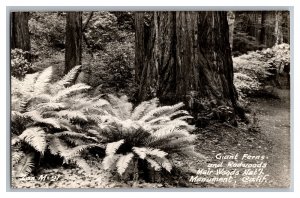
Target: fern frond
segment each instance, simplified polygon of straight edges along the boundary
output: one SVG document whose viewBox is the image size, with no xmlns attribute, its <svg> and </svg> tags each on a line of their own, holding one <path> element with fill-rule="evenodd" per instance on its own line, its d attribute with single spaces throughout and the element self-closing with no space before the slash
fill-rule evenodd
<svg viewBox="0 0 300 198">
<path fill-rule="evenodd" d="M 91 88 L 90 87 L 90 86 L 80 83 L 73 85 L 67 88 L 63 89 L 59 91 L 58 92 L 55 96 L 53 96 L 52 100 L 53 102 L 57 102 L 64 98 L 66 98 L 75 93 L 78 93 L 84 91 Z"/>
<path fill-rule="evenodd" d="M 27 110 L 28 105 L 29 103 L 29 99 L 25 97 L 24 97 L 20 99 L 19 108 L 19 112 L 22 113 L 26 112 Z"/>
<path fill-rule="evenodd" d="M 98 99 L 98 100 L 94 102 L 91 104 L 93 106 L 91 107 L 100 108 L 106 105 L 110 105 L 110 103 L 106 100 L 102 99 Z"/>
<path fill-rule="evenodd" d="M 168 143 L 164 144 L 157 145 L 157 148 L 168 151 L 170 153 L 175 151 L 173 150 L 182 149 L 191 145 L 195 142 L 196 138 L 196 136 L 195 135 L 191 135 L 187 137 L 182 137 L 177 139 L 173 139 L 166 142 Z"/>
<path fill-rule="evenodd" d="M 156 162 L 163 168 L 169 172 L 171 172 L 172 168 L 172 164 L 171 163 L 168 159 L 164 157 L 165 158 L 158 158 L 154 156 L 149 157 L 154 160 Z"/>
<path fill-rule="evenodd" d="M 188 115 L 184 116 L 183 116 L 173 119 L 176 120 L 180 120 L 193 119 L 193 117 Z"/>
<path fill-rule="evenodd" d="M 22 141 L 22 139 L 17 136 L 15 136 L 11 138 L 11 146 L 13 146 Z"/>
<path fill-rule="evenodd" d="M 86 150 L 94 147 L 98 147 L 104 149 L 104 146 L 101 144 L 89 144 L 87 145 L 83 145 L 77 146 L 73 148 L 70 148 L 67 152 L 63 153 L 62 154 L 64 158 L 68 160 L 71 159 L 76 158 L 74 157 L 79 157 L 82 152 Z"/>
<path fill-rule="evenodd" d="M 161 165 L 159 163 L 152 159 L 148 157 L 145 158 L 146 160 L 151 166 L 155 171 L 160 171 L 161 169 Z"/>
<path fill-rule="evenodd" d="M 35 110 L 36 109 L 42 112 L 45 111 L 56 111 L 61 110 L 67 108 L 66 104 L 64 103 L 57 103 L 53 102 L 50 102 L 46 103 L 42 103 L 35 106 Z"/>
<path fill-rule="evenodd" d="M 122 140 L 116 142 L 110 143 L 107 144 L 106 149 L 106 155 L 114 155 L 119 148 L 124 142 L 123 138 Z"/>
<path fill-rule="evenodd" d="M 49 139 L 48 148 L 51 154 L 54 155 L 60 155 L 62 153 L 66 153 L 68 148 L 66 144 L 61 140 L 59 138 L 55 137 L 52 135 L 48 135 Z"/>
<path fill-rule="evenodd" d="M 140 147 L 142 148 L 137 147 L 133 147 L 132 150 L 142 159 L 146 159 L 144 158 L 148 155 L 153 156 L 160 158 L 164 158 L 167 154 L 167 153 L 161 150 L 152 148 Z"/>
<path fill-rule="evenodd" d="M 139 157 L 141 159 L 145 159 L 147 155 L 147 153 L 146 148 L 142 147 L 142 148 L 137 147 L 133 147 L 132 149 L 134 153 L 136 153 Z"/>
<path fill-rule="evenodd" d="M 175 112 L 170 114 L 170 115 L 167 116 L 171 118 L 172 118 L 179 115 L 189 115 L 189 112 L 185 110 L 179 110 L 175 111 Z"/>
<path fill-rule="evenodd" d="M 170 125 L 162 128 L 158 130 L 151 134 L 157 139 L 165 139 L 167 141 L 172 138 L 176 138 L 177 139 L 183 137 L 187 137 L 191 135 L 188 131 L 176 128 Z"/>
<path fill-rule="evenodd" d="M 179 128 L 184 129 L 188 131 L 192 131 L 196 128 L 194 126 L 190 125 L 185 121 L 181 120 L 171 120 L 171 121 L 164 123 L 155 124 L 149 125 L 151 124 L 147 124 L 143 127 L 147 130 L 152 131 L 156 131 L 162 129 L 166 128 L 164 127 Z"/>
<path fill-rule="evenodd" d="M 147 101 L 142 102 L 142 103 L 135 108 L 132 113 L 131 118 L 133 120 L 139 120 L 143 115 L 144 117 L 144 114 L 156 108 L 157 108 L 159 100 L 157 99 L 159 98 L 154 98 L 154 99 Z"/>
<path fill-rule="evenodd" d="M 24 159 L 25 153 L 22 151 L 12 151 L 11 158 L 11 165 L 14 166 L 20 162 L 23 157 Z"/>
<path fill-rule="evenodd" d="M 87 122 L 88 121 L 86 116 L 80 111 L 64 110 L 57 112 L 57 114 L 59 117 L 63 117 L 70 120 L 73 119 L 79 119 L 79 120 Z"/>
<path fill-rule="evenodd" d="M 163 159 L 161 166 L 166 170 L 169 172 L 171 172 L 172 168 L 172 166 L 171 162 L 167 159 L 165 159 L 167 158 Z"/>
<path fill-rule="evenodd" d="M 113 170 L 115 168 L 117 160 L 119 159 L 121 155 L 108 155 L 103 159 L 102 163 L 103 169 L 106 170 L 110 169 Z"/>
<path fill-rule="evenodd" d="M 166 122 L 170 121 L 170 118 L 168 116 L 161 116 L 163 117 L 159 117 L 148 122 L 149 124 L 153 124 L 159 122 L 157 123 Z"/>
<path fill-rule="evenodd" d="M 122 119 L 128 119 L 130 117 L 132 109 L 132 103 L 128 102 L 128 100 L 127 96 L 123 96 L 120 98 L 117 97 L 111 94 L 108 94 L 108 97 L 110 102 L 115 110 L 118 111 L 118 117 Z"/>
<path fill-rule="evenodd" d="M 163 115 L 167 115 L 172 113 L 184 106 L 184 103 L 178 103 L 178 104 L 171 106 L 164 106 L 156 108 L 152 110 L 145 115 L 140 119 L 138 120 L 146 122 Z"/>
<path fill-rule="evenodd" d="M 44 103 L 49 102 L 50 102 L 52 98 L 51 95 L 47 94 L 37 94 L 39 95 L 34 95 L 31 97 L 29 102 L 34 101 L 43 101 Z"/>
<path fill-rule="evenodd" d="M 148 150 L 146 150 L 148 155 L 155 156 L 155 157 L 164 158 L 167 154 L 167 153 L 159 149 L 149 148 L 145 148 Z"/>
<path fill-rule="evenodd" d="M 124 172 L 125 172 L 134 156 L 132 153 L 130 153 L 126 155 L 122 155 L 118 160 L 116 164 L 117 169 L 118 173 L 122 176 Z"/>
<path fill-rule="evenodd" d="M 99 126 L 100 126 L 101 129 L 101 126 L 121 126 L 122 120 L 117 117 L 113 116 L 109 114 L 108 115 L 102 116 L 100 116 L 100 118 L 101 122 Z"/>
<path fill-rule="evenodd" d="M 80 65 L 73 67 L 62 79 L 55 83 L 56 84 L 54 85 L 59 87 L 59 90 L 64 87 L 68 87 L 72 85 L 76 79 L 79 73 L 82 66 Z"/>
<path fill-rule="evenodd" d="M 21 113 L 17 111 L 11 111 L 11 122 L 14 122 L 18 120 L 19 119 L 24 119 L 27 117 L 25 116 Z"/>
<path fill-rule="evenodd" d="M 172 126 L 176 128 L 182 128 L 188 130 L 186 131 L 191 131 L 195 130 L 195 126 L 189 124 L 185 121 L 184 120 L 174 119 L 176 120 L 171 120 L 171 121 L 167 123 L 167 125 Z"/>
<path fill-rule="evenodd" d="M 93 109 L 97 108 L 99 109 L 97 110 L 101 112 L 101 114 L 114 116 L 120 118 L 122 117 L 121 114 L 119 107 L 115 106 L 108 101 L 104 99 L 100 98 L 101 99 L 98 99 L 89 106 L 88 108 L 93 108 Z"/>
<path fill-rule="evenodd" d="M 25 75 L 25 76 L 22 82 L 22 91 L 25 95 L 29 95 L 33 93 L 34 91 L 34 86 L 37 78 L 39 74 L 38 71 L 37 73 L 29 74 Z"/>
<path fill-rule="evenodd" d="M 14 164 L 12 168 L 12 173 L 13 177 L 24 177 L 31 173 L 33 167 L 34 167 L 33 159 L 33 155 L 32 153 L 30 154 L 26 154 L 17 162 L 19 163 Z"/>
<path fill-rule="evenodd" d="M 29 127 L 31 128 L 27 128 L 19 137 L 21 139 L 37 150 L 39 152 L 43 154 L 45 150 L 47 145 L 46 140 L 46 135 L 44 130 L 40 127 Z"/>
<path fill-rule="evenodd" d="M 87 144 L 87 140 L 85 139 L 80 139 L 72 137 L 66 136 L 65 137 L 64 135 L 63 140 L 68 143 L 68 146 L 70 142 L 71 145 L 78 146 Z"/>
<path fill-rule="evenodd" d="M 56 128 L 61 128 L 59 123 L 56 119 L 52 118 L 43 118 L 38 111 L 34 110 L 35 111 L 32 111 L 24 113 L 25 116 L 38 123 L 42 123 L 51 125 Z"/>
<path fill-rule="evenodd" d="M 83 169 L 86 173 L 90 173 L 91 172 L 91 168 L 87 162 L 85 162 L 87 161 L 79 157 L 75 157 L 70 160 L 77 165 L 79 167 Z"/>
<path fill-rule="evenodd" d="M 53 69 L 51 66 L 47 68 L 40 73 L 35 82 L 34 86 L 34 90 L 36 94 L 40 94 L 44 93 L 47 89 L 47 85 L 48 86 L 51 79 L 52 77 Z"/>
<path fill-rule="evenodd" d="M 92 140 L 96 142 L 97 140 L 97 138 L 88 136 L 84 134 L 71 131 L 63 131 L 65 132 L 60 132 L 53 134 L 55 137 L 66 137 L 64 136 L 70 137 L 84 139 Z"/>
<path fill-rule="evenodd" d="M 87 133 L 92 135 L 97 136 L 99 135 L 99 132 L 96 130 L 91 129 L 87 130 Z"/>
</svg>

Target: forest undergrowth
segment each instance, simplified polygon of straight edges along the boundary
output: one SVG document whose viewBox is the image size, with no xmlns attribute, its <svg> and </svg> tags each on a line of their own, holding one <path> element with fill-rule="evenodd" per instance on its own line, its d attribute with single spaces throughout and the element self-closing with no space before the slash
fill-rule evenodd
<svg viewBox="0 0 300 198">
<path fill-rule="evenodd" d="M 57 175 L 57 181 L 52 181 L 46 180 L 42 182 L 34 180 L 30 181 L 23 181 L 19 180 L 14 184 L 20 188 L 113 188 L 124 188 L 131 187 L 138 188 L 189 187 L 222 188 L 234 187 L 243 188 L 256 187 L 260 188 L 279 187 L 286 186 L 289 181 L 290 167 L 288 166 L 290 150 L 289 141 L 290 136 L 289 133 L 290 126 L 289 119 L 290 115 L 289 110 L 289 90 L 277 90 L 280 99 L 256 99 L 252 100 L 251 105 L 258 119 L 258 124 L 259 130 L 255 131 L 251 131 L 247 125 L 240 124 L 239 128 L 223 123 L 215 123 L 203 128 L 196 129 L 197 138 L 196 151 L 201 151 L 202 154 L 206 156 L 206 160 L 201 159 L 184 161 L 178 161 L 182 166 L 189 167 L 180 172 L 181 175 L 173 175 L 173 180 L 166 178 L 156 183 L 148 183 L 142 180 L 134 181 L 127 181 L 125 180 L 117 182 L 113 179 L 113 175 L 103 170 L 98 163 L 98 159 L 91 159 L 88 162 L 92 169 L 91 174 L 87 174 L 78 167 L 66 166 L 53 169 L 45 169 L 41 171 L 40 175 Z M 270 177 L 267 182 L 261 184 L 257 182 L 237 183 L 231 183 L 213 182 L 215 183 L 203 182 L 197 184 L 189 182 L 190 177 L 197 172 L 197 170 L 204 167 L 210 163 L 219 163 L 215 156 L 219 153 L 229 154 L 236 153 L 242 154 L 249 153 L 252 155 L 264 155 L 268 157 L 266 161 L 267 165 L 266 172 Z M 238 169 L 241 173 L 244 168 Z M 241 174 L 236 178 L 242 178 Z M 176 177 L 176 182 L 173 181 Z"/>
</svg>

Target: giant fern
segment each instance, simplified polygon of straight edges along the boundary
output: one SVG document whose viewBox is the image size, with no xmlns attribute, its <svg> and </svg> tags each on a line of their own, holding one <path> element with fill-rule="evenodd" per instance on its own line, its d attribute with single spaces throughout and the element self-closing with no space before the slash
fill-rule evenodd
<svg viewBox="0 0 300 198">
<path fill-rule="evenodd" d="M 103 144 L 107 144 L 106 149 L 106 156 L 102 162 L 104 169 L 108 169 L 112 171 L 117 171 L 122 176 L 126 172 L 133 171 L 140 172 L 135 168 L 140 160 L 149 164 L 149 167 L 157 172 L 163 169 L 169 172 L 173 169 L 172 159 L 174 156 L 189 157 L 204 157 L 194 151 L 193 143 L 196 137 L 190 133 L 195 128 L 188 124 L 186 120 L 192 118 L 187 111 L 180 109 L 184 106 L 182 102 L 171 106 L 159 106 L 158 98 L 143 102 L 133 109 L 133 105 L 124 97 L 119 98 L 109 94 L 105 101 L 103 98 L 99 99 L 100 106 L 92 118 L 98 124 L 99 128 L 92 132 L 101 140 Z M 142 167 L 138 167 L 140 170 Z"/>
<path fill-rule="evenodd" d="M 62 157 L 66 163 L 74 163 L 86 170 L 90 169 L 80 155 L 85 151 L 93 147 L 97 147 L 104 148 L 95 137 L 91 137 L 85 133 L 82 124 L 84 122 L 88 122 L 88 119 L 83 108 L 83 103 L 87 101 L 83 99 L 81 103 L 78 99 L 84 97 L 83 93 L 90 87 L 83 84 L 72 84 L 80 69 L 80 66 L 76 66 L 64 77 L 57 82 L 51 84 L 53 68 L 50 67 L 39 73 L 26 75 L 22 81 L 12 77 L 12 111 L 11 115 L 12 129 L 12 155 L 16 157 L 12 158 L 13 176 L 28 175 L 33 168 L 33 162 L 35 154 L 39 153 L 43 156 L 46 152 L 55 155 Z M 17 160 L 21 153 L 23 157 L 21 160 Z"/>
</svg>

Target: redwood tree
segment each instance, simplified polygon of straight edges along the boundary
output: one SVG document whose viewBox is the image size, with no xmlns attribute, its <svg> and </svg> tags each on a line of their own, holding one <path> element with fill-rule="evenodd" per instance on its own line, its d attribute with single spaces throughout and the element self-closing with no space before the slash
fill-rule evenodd
<svg viewBox="0 0 300 198">
<path fill-rule="evenodd" d="M 150 21 L 149 33 L 145 33 L 145 24 L 139 20 L 143 20 L 143 13 L 139 13 L 135 23 L 136 27 L 136 68 L 139 87 L 138 96 L 139 100 L 144 100 L 153 97 L 159 97 L 162 102 L 171 102 L 186 101 L 194 97 L 200 99 L 207 99 L 215 102 L 219 105 L 227 105 L 233 107 L 238 113 L 237 97 L 233 82 L 233 66 L 229 38 L 229 30 L 226 12 L 218 11 L 205 11 L 201 12 L 154 12 Z"/>
<path fill-rule="evenodd" d="M 68 73 L 73 67 L 77 65 L 81 65 L 82 51 L 82 12 L 68 12 L 66 16 L 66 32 L 65 53 L 65 73 Z"/>
<path fill-rule="evenodd" d="M 30 38 L 28 22 L 29 18 L 29 12 L 12 12 L 11 15 L 11 49 L 17 48 L 26 51 L 30 52 L 31 47 L 30 44 Z M 30 53 L 29 53 L 27 54 L 26 54 L 25 58 L 30 61 Z"/>
</svg>

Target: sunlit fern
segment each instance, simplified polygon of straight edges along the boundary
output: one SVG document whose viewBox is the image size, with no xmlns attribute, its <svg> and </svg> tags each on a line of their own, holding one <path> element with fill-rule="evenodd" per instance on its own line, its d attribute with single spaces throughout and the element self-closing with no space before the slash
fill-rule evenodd
<svg viewBox="0 0 300 198">
<path fill-rule="evenodd" d="M 150 167 L 156 171 L 165 170 L 170 172 L 174 166 L 172 162 L 173 157 L 198 157 L 203 158 L 202 155 L 194 151 L 194 143 L 196 136 L 189 133 L 195 128 L 191 125 L 186 120 L 192 118 L 187 111 L 181 109 L 185 104 L 179 103 L 172 106 L 159 106 L 159 102 L 156 98 L 149 101 L 142 102 L 141 104 L 134 108 L 125 96 L 119 98 L 109 94 L 106 99 L 98 99 L 99 111 L 94 116 L 94 120 L 98 122 L 99 129 L 93 132 L 105 145 L 107 142 L 106 151 L 106 156 L 103 161 L 103 167 L 112 171 L 117 171 L 121 176 L 128 170 L 132 171 L 137 164 L 137 161 L 141 160 L 148 163 Z"/>
<path fill-rule="evenodd" d="M 78 100 L 84 97 L 83 93 L 91 87 L 84 84 L 73 84 L 74 80 L 80 70 L 80 66 L 76 66 L 64 77 L 57 82 L 51 83 L 53 72 L 52 67 L 48 67 L 43 72 L 26 75 L 22 81 L 12 77 L 11 81 L 12 91 L 12 110 L 11 114 L 12 146 L 12 164 L 14 176 L 23 176 L 29 174 L 34 167 L 33 159 L 36 153 L 40 153 L 42 157 L 48 150 L 53 155 L 57 155 L 63 158 L 65 163 L 74 163 L 81 167 L 85 170 L 89 170 L 89 167 L 81 157 L 81 153 L 93 147 L 97 147 L 104 148 L 95 137 L 91 137 L 85 134 L 81 123 L 87 123 L 88 120 Z M 15 160 L 19 153 L 23 155 L 22 160 Z"/>
</svg>

